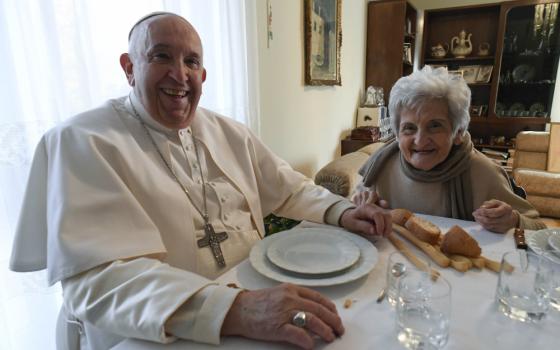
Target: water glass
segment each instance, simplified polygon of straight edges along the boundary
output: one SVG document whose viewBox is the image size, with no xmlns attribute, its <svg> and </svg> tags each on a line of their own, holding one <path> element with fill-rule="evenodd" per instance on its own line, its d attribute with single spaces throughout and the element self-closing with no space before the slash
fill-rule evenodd
<svg viewBox="0 0 560 350">
<path fill-rule="evenodd" d="M 419 269 L 414 265 L 404 256 L 398 251 L 396 251 L 389 256 L 386 274 L 386 292 L 387 298 L 390 304 L 394 306 L 397 300 L 398 282 L 403 275 L 410 271 Z M 399 265 L 403 266 L 404 271 L 402 275 L 394 274 L 394 267 Z M 430 263 L 426 260 L 418 257 L 418 260 L 422 261 L 426 267 L 425 271 L 430 271 Z"/>
<path fill-rule="evenodd" d="M 412 270 L 399 280 L 398 296 L 396 305 L 397 311 L 397 340 L 408 349 L 441 349 L 448 342 L 451 310 L 451 287 L 448 281 L 441 276 L 435 280 L 431 278 L 429 273 L 418 270 Z"/>
<path fill-rule="evenodd" d="M 549 308 L 550 292 L 552 288 L 552 284 L 550 276 L 553 271 L 551 262 L 543 256 L 522 250 L 508 252 L 503 255 L 496 293 L 496 301 L 498 305 L 498 309 L 507 316 L 513 319 L 525 322 L 535 322 L 544 318 Z"/>
<path fill-rule="evenodd" d="M 544 255 L 550 262 L 552 273 L 549 278 L 551 283 L 550 296 L 550 305 L 554 310 L 560 311 L 560 253 L 554 250 L 545 251 Z"/>
</svg>

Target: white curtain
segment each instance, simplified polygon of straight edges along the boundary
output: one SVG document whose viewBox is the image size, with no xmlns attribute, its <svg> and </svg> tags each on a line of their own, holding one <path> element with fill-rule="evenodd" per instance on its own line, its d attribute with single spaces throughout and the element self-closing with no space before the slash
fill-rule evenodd
<svg viewBox="0 0 560 350">
<path fill-rule="evenodd" d="M 57 123 L 78 113 L 99 105 L 108 99 L 128 94 L 129 88 L 119 64 L 119 55 L 127 50 L 127 37 L 129 29 L 138 18 L 152 11 L 171 11 L 186 17 L 197 29 L 202 39 L 204 50 L 204 63 L 208 73 L 200 105 L 231 117 L 247 125 L 258 134 L 258 103 L 255 0 L 0 0 L 0 264 L 0 349 L 54 349 L 54 327 L 57 311 L 62 300 L 59 286 L 47 287 L 44 273 L 17 274 L 9 271 L 8 266 L 12 240 L 31 161 L 35 146 L 42 134 Z"/>
</svg>

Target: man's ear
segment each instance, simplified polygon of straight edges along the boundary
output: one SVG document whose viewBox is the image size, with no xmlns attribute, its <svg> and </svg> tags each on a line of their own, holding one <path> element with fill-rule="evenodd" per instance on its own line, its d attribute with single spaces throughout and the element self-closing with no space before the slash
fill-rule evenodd
<svg viewBox="0 0 560 350">
<path fill-rule="evenodd" d="M 205 68 L 203 68 L 202 78 L 202 82 L 205 82 L 206 78 L 207 72 Z"/>
<path fill-rule="evenodd" d="M 120 57 L 120 64 L 127 78 L 127 80 L 130 86 L 134 86 L 135 84 L 134 76 L 133 71 L 133 64 L 128 53 L 122 53 Z"/>
</svg>

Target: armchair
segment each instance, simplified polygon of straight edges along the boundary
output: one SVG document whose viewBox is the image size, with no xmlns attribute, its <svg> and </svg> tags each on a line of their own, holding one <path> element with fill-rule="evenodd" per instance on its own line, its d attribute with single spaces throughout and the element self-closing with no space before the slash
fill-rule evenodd
<svg viewBox="0 0 560 350">
<path fill-rule="evenodd" d="M 560 218 L 560 173 L 554 173 L 547 171 L 547 162 L 550 136 L 549 132 L 523 131 L 516 136 L 516 149 L 513 167 L 513 176 L 516 182 L 525 189 L 527 195 L 527 199 L 539 212 L 543 216 Z"/>
</svg>

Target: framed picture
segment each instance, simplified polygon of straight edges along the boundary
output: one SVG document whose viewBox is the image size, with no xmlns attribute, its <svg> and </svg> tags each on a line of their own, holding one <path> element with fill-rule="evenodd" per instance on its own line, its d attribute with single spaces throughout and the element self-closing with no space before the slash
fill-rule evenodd
<svg viewBox="0 0 560 350">
<path fill-rule="evenodd" d="M 427 64 L 428 67 L 429 65 L 432 69 L 443 68 L 448 69 L 448 66 L 445 64 Z M 461 75 L 462 77 L 462 72 Z"/>
<path fill-rule="evenodd" d="M 493 65 L 482 65 L 484 66 L 480 66 L 475 80 L 478 83 L 489 83 L 491 79 L 493 69 Z"/>
<path fill-rule="evenodd" d="M 485 116 L 487 115 L 488 105 L 471 105 L 469 111 L 471 116 Z"/>
<path fill-rule="evenodd" d="M 404 43 L 403 48 L 403 60 L 405 63 L 412 64 L 412 48 L 410 43 Z"/>
<path fill-rule="evenodd" d="M 463 71 L 463 77 L 467 84 L 472 84 L 476 83 L 476 80 L 479 69 L 480 66 L 476 65 L 471 65 L 473 66 L 462 66 L 458 68 Z"/>
<path fill-rule="evenodd" d="M 342 36 L 341 27 L 341 0 L 305 0 L 304 4 L 305 40 L 305 85 L 341 85 L 340 66 L 340 56 Z"/>
<path fill-rule="evenodd" d="M 463 71 L 461 70 L 448 70 L 448 74 L 463 77 Z"/>
</svg>

